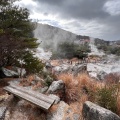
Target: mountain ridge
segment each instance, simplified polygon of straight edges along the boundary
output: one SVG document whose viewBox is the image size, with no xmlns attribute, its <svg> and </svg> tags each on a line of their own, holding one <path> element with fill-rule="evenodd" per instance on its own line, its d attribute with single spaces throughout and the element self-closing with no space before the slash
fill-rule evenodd
<svg viewBox="0 0 120 120">
<path fill-rule="evenodd" d="M 60 28 L 55 26 L 50 26 L 52 25 L 38 23 L 36 29 L 34 31 L 34 37 L 36 37 L 40 43 L 42 40 L 41 46 L 45 48 L 50 48 L 51 45 L 53 49 L 54 48 L 56 49 L 58 44 L 62 42 L 66 42 L 65 41 L 69 42 L 73 42 L 77 40 L 84 40 L 89 39 L 90 41 L 90 38 L 95 39 L 95 41 L 99 42 L 101 44 L 107 43 L 108 44 L 120 44 L 120 40 L 116 40 L 110 41 L 98 38 L 94 38 L 89 36 L 83 35 L 79 35 L 66 30 Z"/>
</svg>

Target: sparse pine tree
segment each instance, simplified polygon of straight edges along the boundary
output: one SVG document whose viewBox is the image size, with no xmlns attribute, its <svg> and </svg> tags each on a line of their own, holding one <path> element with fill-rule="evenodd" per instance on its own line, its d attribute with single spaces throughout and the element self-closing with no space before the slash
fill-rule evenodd
<svg viewBox="0 0 120 120">
<path fill-rule="evenodd" d="M 16 65 L 18 60 L 21 59 L 26 59 L 25 54 L 26 52 L 29 53 L 30 56 L 28 56 L 29 60 L 35 64 L 39 64 L 37 59 L 33 57 L 32 59 L 32 55 L 33 56 L 31 51 L 38 47 L 39 43 L 37 43 L 37 39 L 33 37 L 33 30 L 35 29 L 35 25 L 28 19 L 29 17 L 29 12 L 26 8 L 22 8 L 13 4 L 15 0 L 13 1 L 9 0 L 5 0 L 7 1 L 0 0 L 0 67 L 5 66 L 12 65 Z M 32 69 L 33 69 L 33 67 L 29 68 Z M 25 62 L 28 64 L 30 64 L 26 62 L 28 61 Z M 34 63 L 35 62 L 37 63 Z M 27 69 L 27 66 L 26 67 Z"/>
</svg>

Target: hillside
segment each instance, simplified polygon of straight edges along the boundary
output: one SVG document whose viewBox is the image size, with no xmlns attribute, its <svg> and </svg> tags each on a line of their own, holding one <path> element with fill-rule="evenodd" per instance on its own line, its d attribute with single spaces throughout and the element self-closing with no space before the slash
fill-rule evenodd
<svg viewBox="0 0 120 120">
<path fill-rule="evenodd" d="M 44 24 L 38 24 L 37 27 L 34 32 L 35 37 L 39 39 L 40 43 L 42 40 L 42 44 L 40 44 L 44 47 L 47 46 L 45 47 L 53 46 L 51 47 L 56 48 L 58 43 L 66 41 L 70 41 L 70 42 L 74 40 L 76 40 L 77 35 L 67 31 L 63 30 L 59 28 Z"/>
<path fill-rule="evenodd" d="M 118 45 L 120 44 L 120 40 L 112 41 L 107 41 L 102 39 L 96 38 L 91 38 L 90 36 L 86 36 L 78 35 L 68 31 L 62 29 L 57 27 L 51 26 L 46 24 L 42 24 L 38 23 L 36 29 L 34 31 L 34 36 L 39 40 L 37 41 L 41 42 L 41 46 L 48 49 L 49 48 L 56 49 L 59 43 L 66 42 L 64 41 L 72 42 L 74 41 L 76 43 L 80 43 L 80 45 L 83 41 L 88 40 L 92 39 L 91 40 L 95 39 L 94 40 L 95 45 L 102 45 L 100 44 L 109 45 Z"/>
<path fill-rule="evenodd" d="M 120 41 L 106 41 L 102 39 L 96 38 L 94 38 L 87 36 L 78 35 L 62 29 L 60 28 L 59 28 L 45 24 L 42 24 L 38 23 L 36 29 L 34 31 L 34 35 L 38 40 L 41 43 L 39 48 L 37 50 L 36 56 L 40 58 L 41 59 L 48 60 L 51 56 L 52 52 L 51 54 L 50 51 L 54 52 L 58 51 L 59 48 L 57 47 L 62 43 L 66 42 L 70 43 L 74 43 L 78 45 L 82 45 L 87 42 L 88 43 L 90 47 L 91 53 L 88 54 L 91 55 L 99 55 L 101 56 L 107 54 L 114 54 L 119 55 L 119 43 Z M 44 50 L 41 49 L 44 48 Z"/>
</svg>

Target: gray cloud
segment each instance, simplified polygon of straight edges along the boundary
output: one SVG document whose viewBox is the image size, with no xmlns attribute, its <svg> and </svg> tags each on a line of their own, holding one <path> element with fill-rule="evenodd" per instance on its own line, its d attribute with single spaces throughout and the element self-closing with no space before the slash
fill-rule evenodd
<svg viewBox="0 0 120 120">
<path fill-rule="evenodd" d="M 46 5 L 46 9 L 49 9 L 49 12 L 56 13 L 60 14 L 61 16 L 70 18 L 73 17 L 78 19 L 79 18 L 89 19 L 102 18 L 109 16 L 109 13 L 103 10 L 103 7 L 107 0 L 36 0 L 39 4 L 43 4 Z"/>
<path fill-rule="evenodd" d="M 37 7 L 32 9 L 38 13 L 40 12 L 44 14 L 45 15 L 60 15 L 58 16 L 62 19 L 67 19 L 68 21 L 71 19 L 77 20 L 76 21 L 76 22 L 74 21 L 71 26 L 76 28 L 74 28 L 77 33 L 81 34 L 81 30 L 84 34 L 86 31 L 86 35 L 90 35 L 94 37 L 99 37 L 104 39 L 111 40 L 120 39 L 120 33 L 119 35 L 120 27 L 120 13 L 119 15 L 120 10 L 118 6 L 116 10 L 115 7 L 117 5 L 113 5 L 113 3 L 118 2 L 120 2 L 119 0 L 113 0 L 115 1 L 110 0 L 35 0 L 33 1 L 37 2 Z M 87 24 L 89 22 L 95 21 L 96 22 L 95 26 L 94 24 L 88 25 L 88 28 L 83 26 L 82 25 L 81 21 L 85 21 L 83 22 Z M 68 23 L 68 26 L 63 27 L 65 28 L 70 28 Z M 112 4 L 107 4 L 107 7 L 106 5 L 105 7 L 106 3 L 110 3 L 112 1 Z M 118 14 L 114 14 L 114 11 L 116 12 Z M 27 6 L 28 8 L 31 6 Z M 110 7 L 109 9 L 107 8 Z M 77 31 L 78 28 L 78 33 Z M 115 10 L 113 11 L 111 10 Z"/>
</svg>

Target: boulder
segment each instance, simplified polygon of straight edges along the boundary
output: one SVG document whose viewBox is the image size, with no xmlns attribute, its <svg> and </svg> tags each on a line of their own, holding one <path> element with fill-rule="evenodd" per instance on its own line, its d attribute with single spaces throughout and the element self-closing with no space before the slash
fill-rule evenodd
<svg viewBox="0 0 120 120">
<path fill-rule="evenodd" d="M 85 71 L 87 68 L 86 64 L 80 64 L 82 65 L 77 65 L 73 66 L 72 71 L 75 75 L 79 74 L 81 72 Z"/>
<path fill-rule="evenodd" d="M 2 67 L 0 70 L 0 78 L 11 77 L 15 77 L 18 78 L 21 74 L 21 76 L 25 76 L 26 72 L 27 71 L 23 68 L 15 67 L 11 66 L 10 69 L 9 69 Z"/>
<path fill-rule="evenodd" d="M 48 90 L 47 93 L 55 93 L 59 91 L 64 90 L 65 85 L 63 81 L 61 80 L 57 80 L 59 81 L 53 81 Z"/>
<path fill-rule="evenodd" d="M 7 111 L 7 107 L 0 107 L 0 120 L 4 120 L 6 109 Z"/>
<path fill-rule="evenodd" d="M 106 72 L 102 71 L 100 71 L 97 75 L 98 80 L 104 80 L 104 79 L 107 74 Z"/>
<path fill-rule="evenodd" d="M 59 105 L 56 111 L 54 112 L 50 112 L 52 113 L 47 114 L 47 120 L 65 120 L 64 117 L 66 113 L 65 112 L 66 108 L 70 107 L 69 106 L 69 105 L 62 101 L 59 103 Z"/>
<path fill-rule="evenodd" d="M 3 67 L 2 67 L 0 71 L 0 78 L 11 77 L 18 77 L 19 76 L 18 73 L 12 70 L 7 69 Z"/>
<path fill-rule="evenodd" d="M 93 103 L 89 101 L 86 101 L 83 106 L 83 114 L 84 120 L 120 120 L 120 117 L 114 113 L 109 110 L 108 110 Z"/>
<path fill-rule="evenodd" d="M 53 69 L 54 72 L 60 74 L 58 73 L 68 72 L 71 68 L 71 66 L 67 64 L 63 64 L 59 66 L 55 66 Z"/>
</svg>

